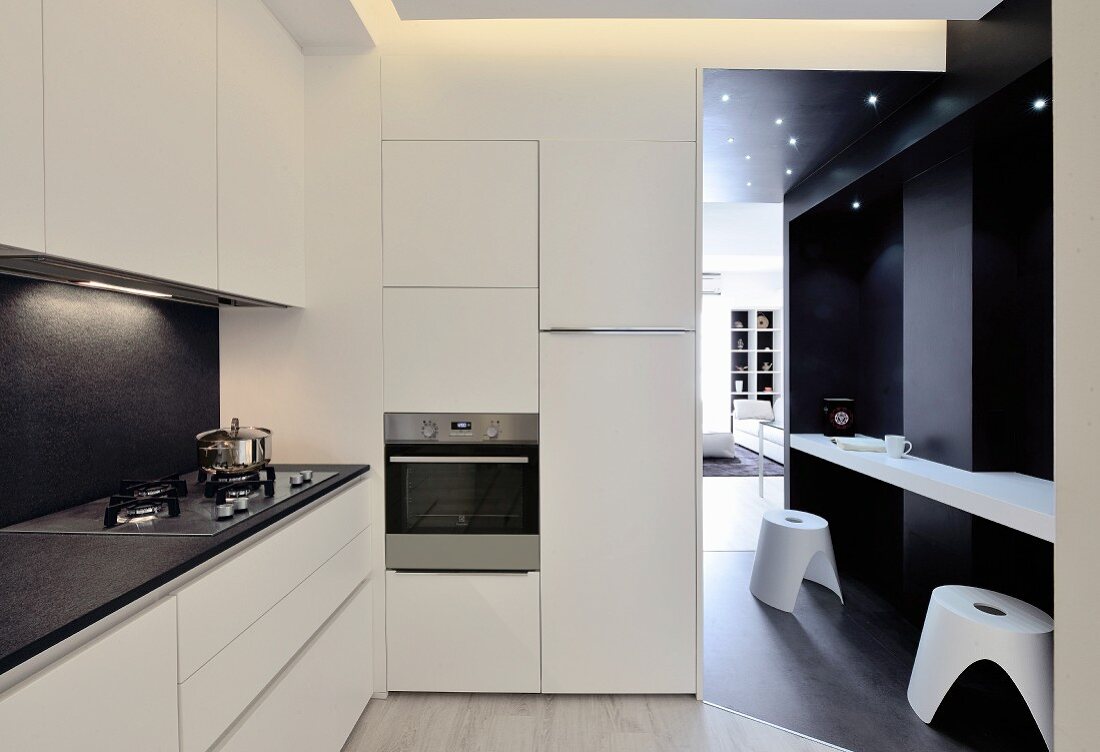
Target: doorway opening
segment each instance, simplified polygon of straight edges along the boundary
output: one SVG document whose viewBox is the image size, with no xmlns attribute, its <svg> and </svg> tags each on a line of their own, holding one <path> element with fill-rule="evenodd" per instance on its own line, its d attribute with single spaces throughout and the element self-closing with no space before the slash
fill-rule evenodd
<svg viewBox="0 0 1100 752">
<path fill-rule="evenodd" d="M 902 545 L 893 528 L 870 529 L 866 542 L 844 540 L 838 567 L 843 602 L 828 587 L 803 581 L 793 613 L 771 607 L 751 595 L 750 582 L 763 515 L 771 510 L 816 508 L 812 487 L 790 484 L 789 400 L 800 399 L 800 415 L 825 396 L 804 378 L 817 367 L 796 359 L 821 357 L 812 347 L 791 348 L 791 331 L 821 308 L 821 319 L 836 320 L 829 284 L 837 286 L 837 298 L 854 295 L 873 316 L 837 324 L 859 330 L 864 351 L 829 354 L 821 363 L 844 362 L 863 393 L 876 395 L 874 403 L 865 404 L 862 426 L 874 426 L 873 434 L 900 433 L 901 367 L 900 296 L 902 245 L 899 194 L 892 190 L 837 196 L 822 204 L 841 215 L 834 226 L 860 224 L 847 251 L 830 235 L 817 246 L 799 242 L 799 263 L 817 260 L 813 301 L 790 287 L 787 197 L 808 179 L 818 180 L 836 166 L 833 160 L 898 113 L 940 78 L 940 74 L 915 72 L 705 70 L 703 77 L 702 309 L 699 344 L 702 404 L 703 700 L 843 748 L 945 751 L 1039 749 L 1043 744 L 1000 675 L 979 664 L 965 674 L 954 691 L 971 699 L 944 703 L 945 712 L 930 726 L 916 716 L 905 694 L 920 634 L 920 622 L 872 578 L 855 576 L 861 549 Z M 971 701 L 1003 705 L 974 724 L 957 710 Z M 798 371 L 797 394 L 791 394 L 791 370 Z M 856 494 L 861 482 L 844 478 Z"/>
</svg>

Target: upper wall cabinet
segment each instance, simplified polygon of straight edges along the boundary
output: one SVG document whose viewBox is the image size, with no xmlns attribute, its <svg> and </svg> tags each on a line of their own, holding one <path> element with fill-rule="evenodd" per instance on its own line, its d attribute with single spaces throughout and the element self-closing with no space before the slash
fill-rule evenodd
<svg viewBox="0 0 1100 752">
<path fill-rule="evenodd" d="M 384 409 L 388 412 L 538 412 L 539 346 L 537 322 L 538 291 L 534 289 L 436 289 L 388 288 L 383 291 L 383 323 Z"/>
<path fill-rule="evenodd" d="M 633 140 L 694 141 L 696 137 L 696 68 L 691 62 L 619 58 L 431 56 L 399 55 L 382 59 L 382 97 L 383 139 L 494 139 Z"/>
<path fill-rule="evenodd" d="M 452 141 L 395 141 L 383 143 L 383 279 L 386 286 L 487 287 L 537 287 L 538 281 L 538 144 L 534 142 Z"/>
<path fill-rule="evenodd" d="M 696 211 L 695 144 L 686 142 L 543 142 L 540 147 L 540 328 L 659 327 L 694 329 L 696 301 Z"/>
<path fill-rule="evenodd" d="M 42 0 L 5 0 L 0 5 L 0 133 L 0 222 L 0 244 L 35 251 L 44 251 L 44 203 L 42 48 Z"/>
<path fill-rule="evenodd" d="M 298 46 L 260 0 L 218 0 L 218 170 L 218 288 L 224 291 L 290 305 L 301 305 L 305 303 L 304 210 L 304 59 Z"/>
<path fill-rule="evenodd" d="M 214 0 L 43 0 L 44 69 L 46 250 L 50 253 L 87 262 L 212 288 L 217 287 L 216 60 L 217 9 Z M 35 119 L 31 100 L 20 100 L 31 120 Z M 12 3 L 4 0 L 5 21 Z M 34 64 L 22 59 L 17 68 Z M 4 26 L 5 45 L 10 31 Z"/>
</svg>

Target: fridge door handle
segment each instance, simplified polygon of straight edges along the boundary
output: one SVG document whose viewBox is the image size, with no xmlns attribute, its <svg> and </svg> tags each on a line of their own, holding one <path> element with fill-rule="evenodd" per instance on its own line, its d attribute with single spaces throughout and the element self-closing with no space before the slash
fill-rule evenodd
<svg viewBox="0 0 1100 752">
<path fill-rule="evenodd" d="M 678 334 L 693 333 L 695 329 L 675 327 L 552 327 L 539 330 L 545 333 L 583 333 L 606 334 Z"/>
</svg>

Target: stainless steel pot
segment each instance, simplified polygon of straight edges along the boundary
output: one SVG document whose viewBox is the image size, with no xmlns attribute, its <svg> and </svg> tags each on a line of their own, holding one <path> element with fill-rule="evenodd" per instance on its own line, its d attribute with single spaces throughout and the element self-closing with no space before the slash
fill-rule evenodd
<svg viewBox="0 0 1100 752">
<path fill-rule="evenodd" d="M 199 467 L 208 472 L 235 473 L 246 473 L 260 470 L 271 461 L 272 434 L 269 429 L 258 427 L 241 427 L 237 418 L 232 418 L 231 428 L 221 428 L 196 435 Z"/>
</svg>

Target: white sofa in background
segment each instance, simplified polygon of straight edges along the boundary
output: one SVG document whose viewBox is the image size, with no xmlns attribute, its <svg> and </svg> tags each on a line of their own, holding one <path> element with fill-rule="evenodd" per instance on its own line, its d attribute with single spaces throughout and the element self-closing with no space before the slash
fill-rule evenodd
<svg viewBox="0 0 1100 752">
<path fill-rule="evenodd" d="M 763 426 L 763 453 L 765 457 L 781 464 L 784 460 L 783 398 L 778 396 L 773 406 L 768 400 L 735 400 L 732 424 L 732 432 L 736 443 L 754 452 L 758 452 L 760 424 L 775 421 L 780 424 L 776 426 Z"/>
</svg>

